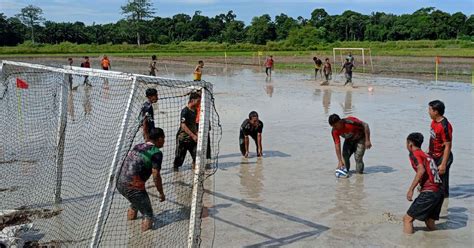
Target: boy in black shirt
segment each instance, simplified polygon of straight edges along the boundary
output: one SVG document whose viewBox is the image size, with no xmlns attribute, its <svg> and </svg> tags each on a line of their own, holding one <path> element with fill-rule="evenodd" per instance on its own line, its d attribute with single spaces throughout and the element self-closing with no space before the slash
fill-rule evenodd
<svg viewBox="0 0 474 248">
<path fill-rule="evenodd" d="M 194 92 L 190 94 L 190 98 L 187 106 L 181 110 L 181 114 L 180 127 L 177 134 L 176 148 L 174 164 L 174 170 L 178 171 L 179 167 L 181 167 L 186 157 L 187 151 L 191 154 L 193 161 L 192 169 L 196 168 L 195 167 L 196 157 L 197 141 L 198 137 L 197 134 L 196 115 L 196 111 L 197 107 L 200 103 L 201 97 L 198 93 Z"/>
</svg>

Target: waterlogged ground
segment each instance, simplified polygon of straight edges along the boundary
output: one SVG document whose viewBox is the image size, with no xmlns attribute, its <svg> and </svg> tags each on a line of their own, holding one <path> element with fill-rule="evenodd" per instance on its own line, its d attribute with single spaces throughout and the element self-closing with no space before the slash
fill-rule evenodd
<svg viewBox="0 0 474 248">
<path fill-rule="evenodd" d="M 202 247 L 250 247 L 273 246 L 308 247 L 437 247 L 473 247 L 474 186 L 472 162 L 473 140 L 472 124 L 473 118 L 473 92 L 470 84 L 420 82 L 413 80 L 404 80 L 355 76 L 355 89 L 341 86 L 342 77 L 336 76 L 337 83 L 328 87 L 320 86 L 307 75 L 274 73 L 272 80 L 266 80 L 262 73 L 245 70 L 236 72 L 229 76 L 205 76 L 207 80 L 215 83 L 216 96 L 224 130 L 220 153 L 220 170 L 207 185 L 208 194 L 205 200 L 208 207 L 207 216 L 203 222 Z M 412 131 L 422 132 L 428 140 L 430 120 L 427 114 L 427 102 L 439 98 L 446 103 L 447 109 L 446 115 L 454 127 L 453 147 L 455 159 L 451 172 L 451 198 L 444 203 L 437 231 L 428 233 L 421 222 L 415 222 L 416 232 L 413 236 L 403 235 L 401 219 L 411 203 L 404 198 L 414 173 L 409 164 L 405 143 L 406 136 Z M 355 175 L 348 179 L 335 179 L 333 173 L 337 162 L 326 118 L 332 113 L 343 115 L 353 115 L 369 123 L 372 131 L 373 148 L 367 152 L 365 157 L 366 167 L 364 175 Z M 258 111 L 265 125 L 263 137 L 264 158 L 257 159 L 254 153 L 250 159 L 243 159 L 238 153 L 237 139 L 239 126 L 250 110 Z M 367 90 L 369 85 L 374 88 L 372 93 Z M 426 141 L 423 148 L 428 149 Z"/>
<path fill-rule="evenodd" d="M 217 106 L 223 128 L 223 137 L 220 146 L 219 171 L 207 181 L 202 227 L 202 247 L 250 247 L 273 246 L 308 247 L 472 247 L 473 241 L 474 194 L 473 159 L 473 96 L 471 84 L 451 82 L 433 82 L 404 79 L 376 77 L 355 74 L 353 88 L 342 87 L 343 76 L 335 75 L 331 86 L 319 86 L 320 80 L 311 80 L 311 73 L 305 74 L 288 73 L 277 71 L 270 80 L 261 71 L 242 68 L 224 68 L 211 65 L 205 68 L 203 78 L 213 83 Z M 405 199 L 407 189 L 414 175 L 408 160 L 408 153 L 405 147 L 405 138 L 411 132 L 417 131 L 426 135 L 423 148 L 427 150 L 430 120 L 427 111 L 427 103 L 435 99 L 443 100 L 447 106 L 446 115 L 454 127 L 453 142 L 454 163 L 451 170 L 451 198 L 444 203 L 437 231 L 428 233 L 421 222 L 415 222 L 416 232 L 412 236 L 403 235 L 401 219 L 411 203 Z M 334 112 L 342 116 L 353 115 L 369 123 L 371 129 L 373 148 L 366 152 L 365 161 L 366 167 L 364 175 L 354 175 L 348 179 L 336 179 L 333 172 L 337 163 L 327 118 Z M 240 125 L 252 109 L 258 111 L 265 125 L 263 135 L 264 157 L 258 160 L 253 152 L 250 158 L 245 159 L 240 156 L 238 149 L 238 134 Z M 159 75 L 190 80 L 193 66 L 188 64 L 162 64 Z M 146 61 L 124 61 L 112 63 L 114 70 L 142 73 L 146 71 Z M 59 65 L 63 59 L 42 59 L 31 61 Z M 372 92 L 367 91 L 369 86 L 374 88 Z M 250 151 L 254 151 L 253 142 Z"/>
</svg>

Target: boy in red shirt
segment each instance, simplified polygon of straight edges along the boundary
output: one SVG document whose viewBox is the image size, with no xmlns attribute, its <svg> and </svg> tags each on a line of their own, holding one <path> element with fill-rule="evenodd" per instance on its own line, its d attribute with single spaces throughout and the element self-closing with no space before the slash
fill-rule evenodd
<svg viewBox="0 0 474 248">
<path fill-rule="evenodd" d="M 416 219 L 424 222 L 429 230 L 435 230 L 435 221 L 439 220 L 439 216 L 444 199 L 441 188 L 441 180 L 438 174 L 438 169 L 429 155 L 423 152 L 420 148 L 423 142 L 423 135 L 420 133 L 412 133 L 407 137 L 407 141 L 406 145 L 409 152 L 409 156 L 411 164 L 416 173 L 416 175 L 406 195 L 408 201 L 412 201 L 414 189 L 419 185 L 420 194 L 411 205 L 403 219 L 404 225 L 404 233 L 411 234 L 414 232 L 413 227 L 413 221 Z"/>
<path fill-rule="evenodd" d="M 266 71 L 265 69 L 265 71 L 267 76 L 271 77 L 272 71 L 274 64 L 273 56 L 271 55 L 266 59 L 265 64 Z"/>
<path fill-rule="evenodd" d="M 364 168 L 363 157 L 366 149 L 370 149 L 372 146 L 370 139 L 370 130 L 368 124 L 354 117 L 349 117 L 342 119 L 336 114 L 332 114 L 329 118 L 329 123 L 332 127 L 332 135 L 334 140 L 336 153 L 339 162 L 338 163 L 337 169 L 344 167 L 349 171 L 350 167 L 350 157 L 354 154 L 356 165 L 356 172 L 362 175 Z M 341 156 L 341 151 L 340 136 L 345 139 Z"/>
<path fill-rule="evenodd" d="M 451 125 L 445 116 L 444 118 L 445 107 L 444 103 L 438 100 L 436 100 L 429 103 L 429 114 L 432 120 L 431 126 L 429 152 L 430 155 L 433 159 L 438 167 L 438 170 L 441 177 L 443 189 L 443 193 L 445 198 L 449 197 L 449 172 L 451 165 L 453 161 L 453 155 L 451 151 L 452 143 L 452 134 L 453 130 Z"/>
</svg>

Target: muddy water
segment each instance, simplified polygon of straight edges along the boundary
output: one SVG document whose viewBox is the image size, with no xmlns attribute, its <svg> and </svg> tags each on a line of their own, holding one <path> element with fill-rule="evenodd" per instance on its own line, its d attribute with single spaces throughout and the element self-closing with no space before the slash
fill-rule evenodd
<svg viewBox="0 0 474 248">
<path fill-rule="evenodd" d="M 436 83 L 402 79 L 354 75 L 355 88 L 342 87 L 343 76 L 336 75 L 332 86 L 319 86 L 309 75 L 275 72 L 272 79 L 267 79 L 262 72 L 239 68 L 223 68 L 210 66 L 205 68 L 203 79 L 215 84 L 215 96 L 224 131 L 221 145 L 219 170 L 215 176 L 206 182 L 207 193 L 205 197 L 206 208 L 202 226 L 202 247 L 246 247 L 273 246 L 310 247 L 341 247 L 349 245 L 355 247 L 472 247 L 473 240 L 474 190 L 473 169 L 471 165 L 473 146 L 473 95 L 471 85 L 453 82 Z M 434 99 L 442 99 L 447 105 L 446 115 L 454 127 L 453 151 L 455 158 L 451 171 L 451 198 L 444 204 L 438 224 L 439 231 L 427 232 L 421 222 L 415 222 L 416 234 L 409 236 L 403 234 L 401 218 L 411 204 L 405 198 L 406 191 L 414 175 L 408 160 L 408 154 L 405 148 L 405 137 L 412 131 L 422 132 L 428 140 L 430 122 L 427 112 L 427 103 Z M 337 164 L 327 119 L 333 112 L 343 116 L 353 115 L 367 122 L 371 127 L 373 148 L 365 153 L 365 175 L 355 175 L 347 179 L 335 179 L 333 172 Z M 263 135 L 264 157 L 258 160 L 253 152 L 247 160 L 240 156 L 237 143 L 239 126 L 251 110 L 257 110 L 265 125 Z M 161 75 L 191 80 L 192 64 L 162 65 Z M 146 72 L 146 61 L 113 63 L 113 69 L 132 72 Z M 46 60 L 36 59 L 32 61 L 53 64 L 62 64 L 60 59 Z M 373 92 L 368 92 L 367 86 L 374 87 Z M 251 153 L 255 149 L 251 142 Z"/>
<path fill-rule="evenodd" d="M 472 247 L 473 240 L 474 186 L 472 162 L 473 93 L 470 85 L 455 83 L 433 83 L 402 79 L 361 77 L 356 75 L 354 80 L 356 88 L 346 88 L 342 86 L 342 76 L 335 76 L 337 82 L 332 86 L 320 86 L 306 75 L 275 73 L 270 81 L 261 73 L 243 70 L 232 76 L 205 76 L 207 80 L 215 83 L 216 96 L 224 130 L 220 153 L 220 170 L 207 186 L 209 193 L 206 201 L 209 217 L 203 220 L 203 247 L 248 247 L 288 245 L 292 247 L 342 247 L 349 244 L 355 247 Z M 451 198 L 445 203 L 437 226 L 440 230 L 427 233 L 422 222 L 415 222 L 416 233 L 410 237 L 403 234 L 401 218 L 411 204 L 404 197 L 414 175 L 409 163 L 405 143 L 406 136 L 412 131 L 422 132 L 428 141 L 430 120 L 427 114 L 427 102 L 439 98 L 447 104 L 447 116 L 454 126 L 454 152 L 455 160 L 451 172 Z M 355 175 L 348 179 L 335 179 L 333 172 L 337 164 L 327 119 L 332 112 L 342 115 L 353 115 L 369 123 L 372 131 L 373 148 L 365 153 L 366 167 L 364 175 Z M 249 159 L 243 159 L 238 153 L 237 139 L 239 126 L 250 110 L 257 110 L 265 126 L 263 134 L 264 158 L 257 159 L 254 152 Z M 373 93 L 368 91 L 368 86 L 374 87 Z M 422 148 L 427 149 L 426 141 Z"/>
</svg>

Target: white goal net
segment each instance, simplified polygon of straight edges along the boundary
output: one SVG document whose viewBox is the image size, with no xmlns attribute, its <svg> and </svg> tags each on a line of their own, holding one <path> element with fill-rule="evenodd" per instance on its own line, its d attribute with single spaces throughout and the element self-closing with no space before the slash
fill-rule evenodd
<svg viewBox="0 0 474 248">
<path fill-rule="evenodd" d="M 0 237 L 0 245 L 10 245 L 78 247 L 195 247 L 199 245 L 202 187 L 203 180 L 217 165 L 218 148 L 221 130 L 214 104 L 212 85 L 206 82 L 183 81 L 108 71 L 70 67 L 59 68 L 15 62 L 3 61 L 0 77 L 0 233 L 7 233 Z M 162 149 L 163 157 L 161 173 L 166 201 L 161 203 L 152 180 L 148 180 L 146 187 L 154 211 L 152 231 L 140 232 L 140 220 L 127 221 L 128 201 L 117 191 L 115 185 L 116 175 L 130 149 L 135 145 L 143 142 L 140 114 L 143 104 L 146 100 L 145 91 L 149 88 L 157 89 L 159 99 L 154 108 L 155 126 L 163 128 L 166 140 Z M 192 158 L 188 154 L 183 166 L 178 173 L 173 168 L 181 110 L 187 104 L 190 92 L 201 91 L 200 128 L 198 134 L 196 162 L 196 170 L 191 169 Z"/>
</svg>

